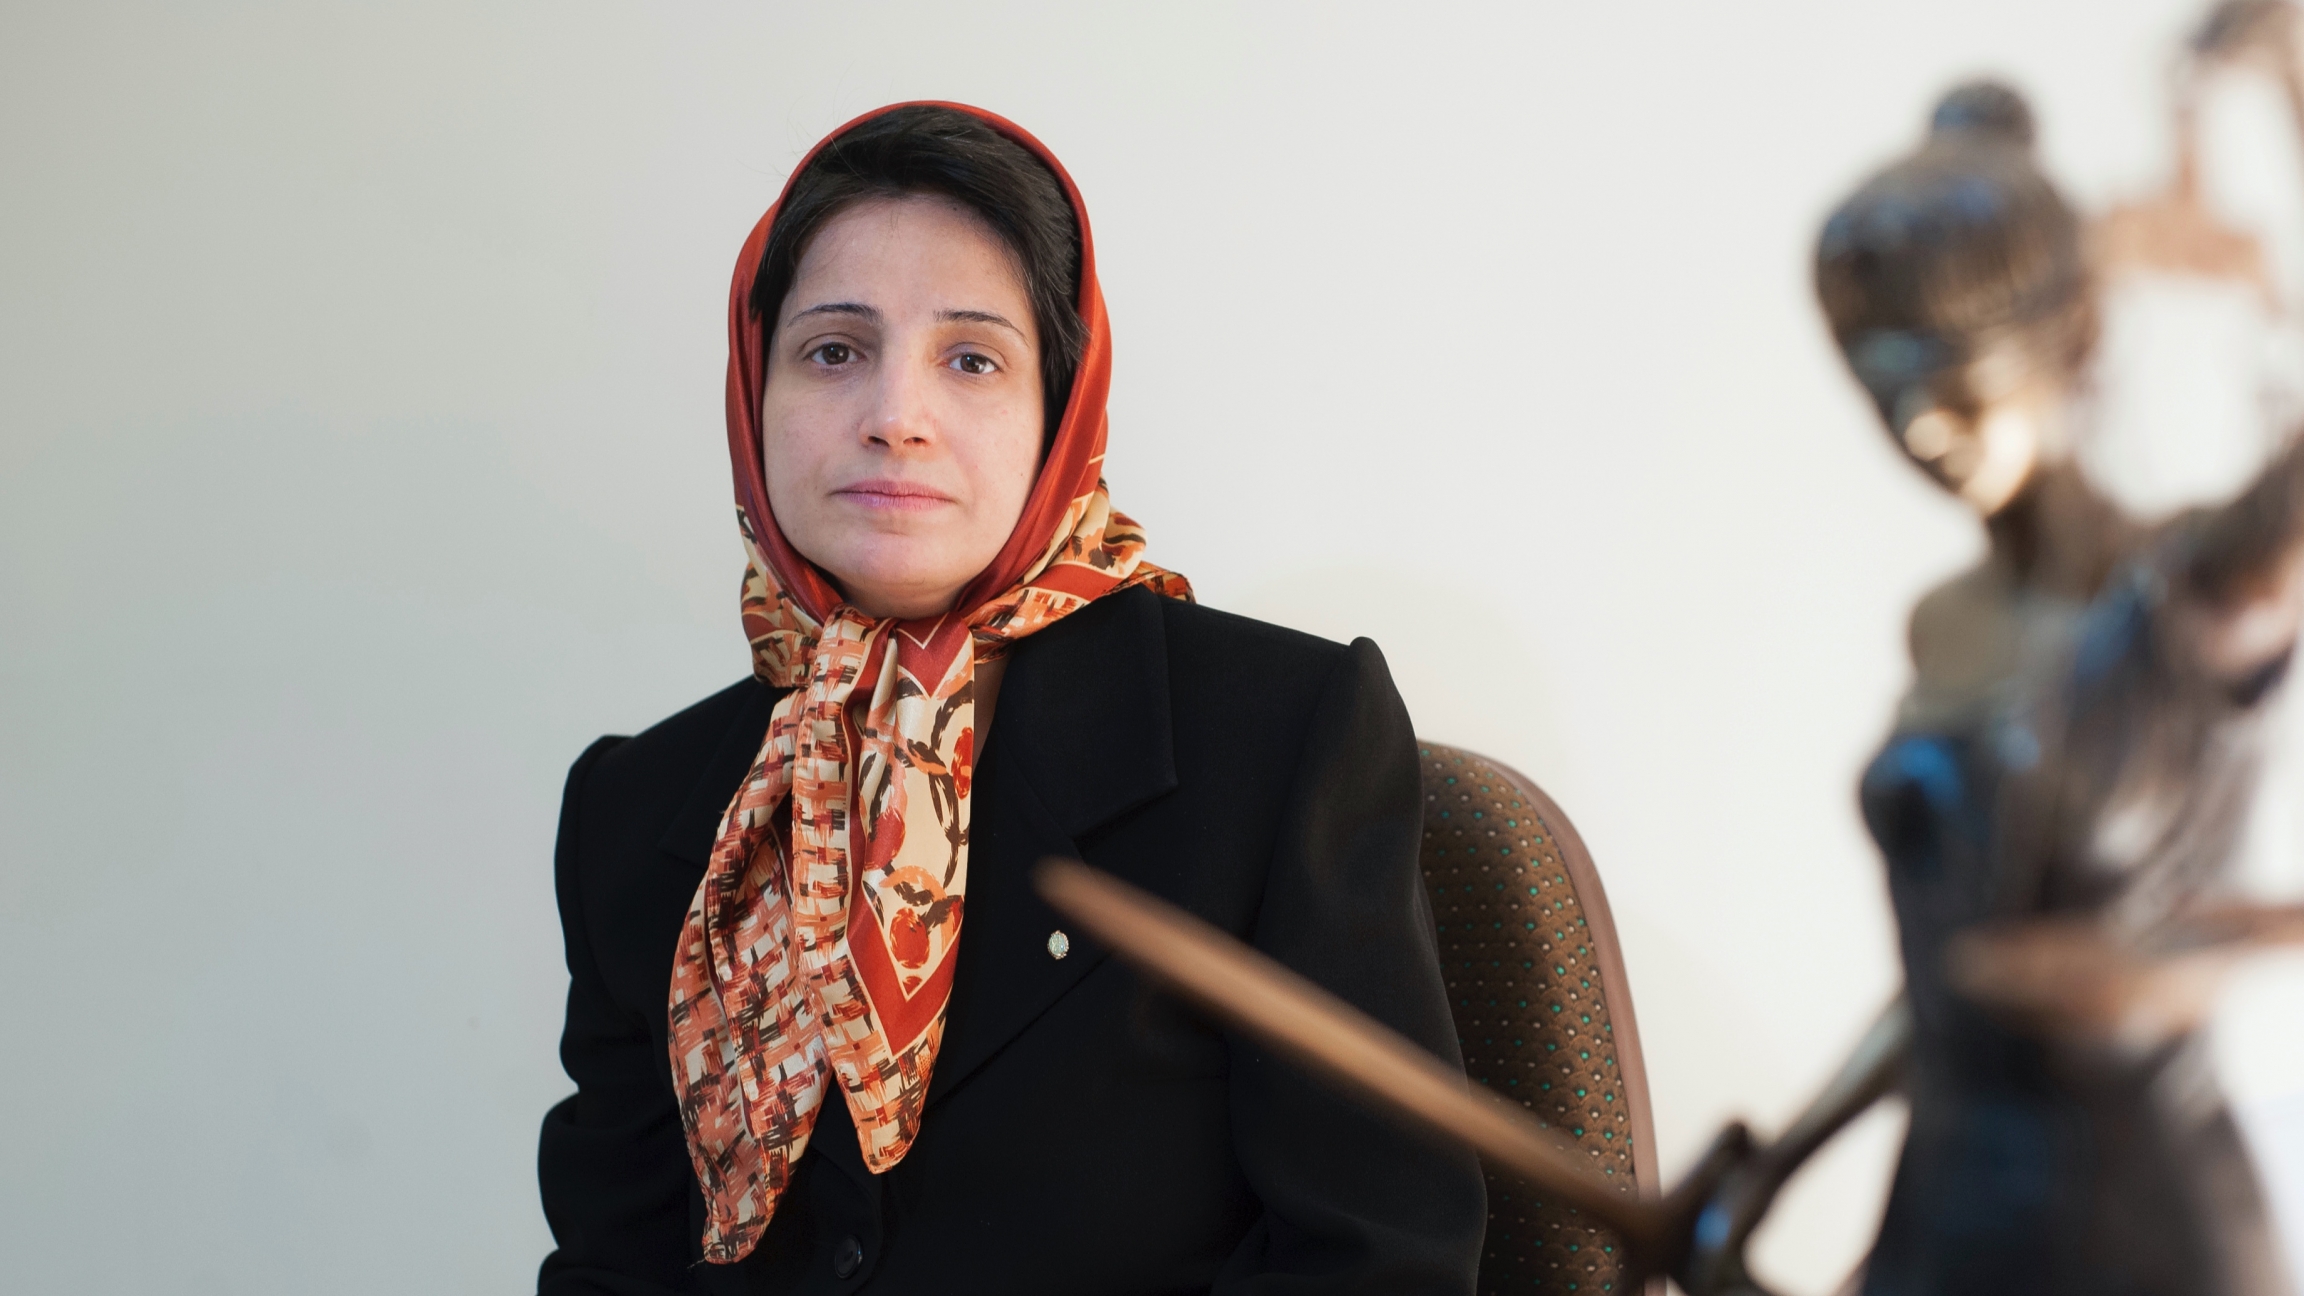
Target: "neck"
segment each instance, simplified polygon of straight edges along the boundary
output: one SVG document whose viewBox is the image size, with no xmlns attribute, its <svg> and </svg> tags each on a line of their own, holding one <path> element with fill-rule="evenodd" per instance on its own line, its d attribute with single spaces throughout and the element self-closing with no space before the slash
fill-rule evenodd
<svg viewBox="0 0 2304 1296">
<path fill-rule="evenodd" d="M 2042 468 L 2005 507 L 1984 519 L 1993 561 L 2007 568 L 2018 585 L 2042 593 L 2084 599 L 2092 597 L 2130 545 L 2135 526 L 2069 463 Z"/>
<path fill-rule="evenodd" d="M 925 593 L 911 590 L 892 590 L 885 588 L 865 588 L 834 577 L 833 584 L 843 599 L 868 618 L 912 621 L 934 618 L 951 611 L 956 604 L 961 587 Z"/>
</svg>

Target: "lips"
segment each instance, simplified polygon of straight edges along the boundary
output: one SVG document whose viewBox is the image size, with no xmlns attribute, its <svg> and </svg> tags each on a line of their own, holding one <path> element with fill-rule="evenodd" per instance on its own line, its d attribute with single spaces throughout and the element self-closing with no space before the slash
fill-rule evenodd
<svg viewBox="0 0 2304 1296">
<path fill-rule="evenodd" d="M 835 497 L 866 508 L 905 511 L 924 510 L 956 502 L 949 495 L 919 483 L 887 479 L 873 479 L 852 483 L 831 492 Z"/>
</svg>

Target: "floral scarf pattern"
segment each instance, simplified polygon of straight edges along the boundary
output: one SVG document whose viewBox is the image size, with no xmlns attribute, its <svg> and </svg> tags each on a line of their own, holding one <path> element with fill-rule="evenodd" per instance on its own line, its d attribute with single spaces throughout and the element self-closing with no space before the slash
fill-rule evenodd
<svg viewBox="0 0 2304 1296">
<path fill-rule="evenodd" d="M 1110 353 L 1084 213 L 1070 180 L 1036 140 L 996 116 L 963 107 L 1035 152 L 1057 173 L 1073 203 L 1082 238 L 1081 309 L 1091 340 L 1040 476 L 1009 544 L 944 617 L 902 622 L 865 617 L 786 543 L 767 507 L 757 436 L 762 327 L 744 305 L 774 209 L 761 219 L 739 260 L 731 302 L 730 439 L 747 565 L 741 610 L 758 678 L 791 691 L 776 704 L 765 740 L 724 816 L 674 954 L 669 1009 L 670 1067 L 689 1150 L 708 1211 L 702 1250 L 710 1263 L 736 1263 L 756 1247 L 808 1143 L 821 1102 L 846 1102 L 867 1168 L 878 1174 L 900 1162 L 917 1135 L 942 1031 L 965 914 L 975 731 L 974 666 L 1101 596 L 1139 585 L 1189 600 L 1185 578 L 1142 561 L 1143 531 L 1111 507 L 1101 475 Z"/>
</svg>

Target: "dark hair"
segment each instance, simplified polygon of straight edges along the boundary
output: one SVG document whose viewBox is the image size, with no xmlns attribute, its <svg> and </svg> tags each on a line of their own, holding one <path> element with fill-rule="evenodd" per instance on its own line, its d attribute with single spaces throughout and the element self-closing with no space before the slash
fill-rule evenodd
<svg viewBox="0 0 2304 1296">
<path fill-rule="evenodd" d="M 2005 355 L 2030 370 L 2069 377 L 2079 371 L 2095 341 L 2096 317 L 2078 218 L 2038 168 L 2030 148 L 2033 115 L 2019 93 L 1995 82 L 1971 82 L 1946 94 L 1932 115 L 1931 133 L 1918 150 L 1871 178 L 1827 219 L 1818 241 L 1815 288 L 1844 356 L 1895 432 L 1930 404 L 1972 413 L 1989 394 L 1973 390 L 1971 362 L 1988 355 Z"/>
<path fill-rule="evenodd" d="M 778 312 L 809 241 L 831 218 L 858 201 L 918 194 L 939 194 L 967 207 L 996 233 L 1014 257 L 1033 311 L 1038 338 L 1047 435 L 1059 424 L 1087 342 L 1087 327 L 1077 311 L 1082 242 L 1072 207 L 1054 172 L 1030 151 L 970 114 L 940 106 L 909 106 L 869 118 L 827 143 L 792 181 L 762 251 L 748 305 L 764 325 L 765 345 L 772 345 Z"/>
</svg>

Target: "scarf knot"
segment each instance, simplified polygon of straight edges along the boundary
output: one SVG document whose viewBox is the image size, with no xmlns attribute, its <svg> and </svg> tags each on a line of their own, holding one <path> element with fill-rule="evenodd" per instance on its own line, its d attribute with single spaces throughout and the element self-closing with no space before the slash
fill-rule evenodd
<svg viewBox="0 0 2304 1296">
<path fill-rule="evenodd" d="M 1098 598 L 1137 585 L 1188 600 L 1186 580 L 1142 561 L 1143 532 L 1110 507 L 1102 481 L 1065 511 L 1065 526 L 1019 583 L 967 614 L 904 622 L 870 618 L 843 602 L 819 622 L 778 579 L 739 512 L 748 551 L 742 610 L 759 679 L 790 690 L 775 706 L 765 740 L 726 811 L 676 949 L 669 1007 L 671 1065 L 684 1131 L 707 1206 L 704 1259 L 733 1264 L 757 1246 L 833 1085 L 852 1115 L 865 1165 L 878 1174 L 899 1163 L 916 1138 L 942 1032 L 965 912 L 970 816 L 976 754 L 974 665 Z"/>
</svg>

